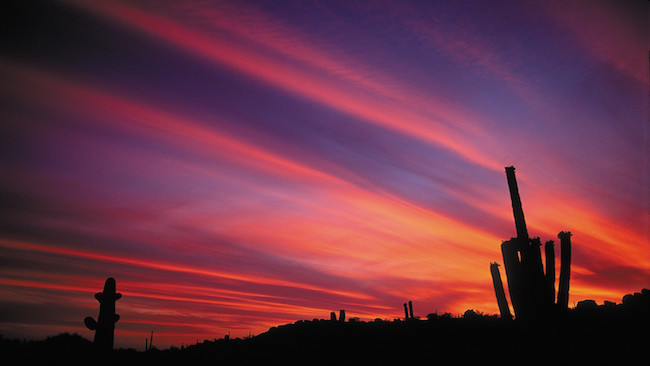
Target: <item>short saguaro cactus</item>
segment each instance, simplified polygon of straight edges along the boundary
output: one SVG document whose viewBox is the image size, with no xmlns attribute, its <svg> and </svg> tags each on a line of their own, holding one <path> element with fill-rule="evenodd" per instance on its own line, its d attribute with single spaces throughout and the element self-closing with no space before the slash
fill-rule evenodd
<svg viewBox="0 0 650 366">
<path fill-rule="evenodd" d="M 119 319 L 119 315 L 115 313 L 115 303 L 122 295 L 116 292 L 116 282 L 114 278 L 108 278 L 105 282 L 103 292 L 96 293 L 95 297 L 100 304 L 100 309 L 97 321 L 91 317 L 86 317 L 84 321 L 85 325 L 91 330 L 95 331 L 94 343 L 101 349 L 109 351 L 113 349 L 115 324 Z"/>
</svg>

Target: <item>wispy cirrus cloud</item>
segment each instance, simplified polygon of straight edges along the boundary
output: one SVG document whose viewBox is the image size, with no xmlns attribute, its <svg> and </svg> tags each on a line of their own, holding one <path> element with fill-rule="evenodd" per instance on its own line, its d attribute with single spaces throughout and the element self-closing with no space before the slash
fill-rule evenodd
<svg viewBox="0 0 650 366">
<path fill-rule="evenodd" d="M 198 30 L 184 26 L 167 17 L 154 15 L 126 4 L 97 2 L 92 4 L 84 3 L 78 4 L 97 13 L 125 23 L 132 27 L 221 65 L 225 65 L 268 83 L 350 115 L 365 122 L 438 145 L 475 164 L 497 170 L 501 164 L 495 161 L 487 161 L 487 156 L 473 149 L 470 144 L 463 144 L 464 136 L 457 131 L 458 126 L 468 126 L 467 117 L 457 115 L 459 110 L 447 108 L 444 102 L 437 102 L 429 98 L 426 103 L 436 105 L 423 114 L 413 109 L 413 102 L 405 105 L 404 101 L 416 99 L 415 94 L 400 90 L 403 97 L 395 99 L 395 93 L 385 92 L 394 88 L 376 83 L 364 82 L 365 78 L 356 74 L 343 64 L 339 64 L 329 58 L 322 59 L 299 41 L 291 43 L 292 52 L 283 51 L 287 45 L 275 37 L 267 37 L 257 41 L 272 50 L 272 55 L 252 48 L 242 46 L 239 42 L 223 37 L 213 37 L 210 32 L 202 29 Z M 250 31 L 235 28 L 241 24 L 231 23 L 225 25 L 229 31 L 243 37 L 252 42 Z M 285 55 L 302 62 L 299 64 L 285 60 L 279 61 L 273 53 Z M 344 77 L 344 84 L 332 79 L 332 75 Z M 451 123 L 446 123 L 440 116 L 455 118 Z M 221 26 L 220 21 L 215 20 L 216 26 Z M 312 72 L 315 67 L 318 72 Z"/>
</svg>

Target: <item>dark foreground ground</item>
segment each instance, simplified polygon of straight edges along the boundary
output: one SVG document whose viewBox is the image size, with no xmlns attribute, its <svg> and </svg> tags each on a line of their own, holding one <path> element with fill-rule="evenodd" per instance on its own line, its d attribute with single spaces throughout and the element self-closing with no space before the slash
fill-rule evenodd
<svg viewBox="0 0 650 366">
<path fill-rule="evenodd" d="M 586 305 L 555 318 L 531 322 L 505 321 L 492 316 L 483 316 L 470 313 L 460 318 L 436 316 L 423 320 L 362 322 L 304 321 L 272 328 L 267 332 L 251 338 L 208 341 L 181 349 L 155 350 L 144 352 L 119 349 L 108 355 L 96 353 L 91 342 L 77 335 L 62 334 L 43 341 L 29 342 L 2 340 L 0 351 L 4 360 L 14 360 L 6 365 L 39 365 L 56 364 L 95 365 L 100 364 L 123 365 L 236 365 L 294 364 L 307 365 L 322 364 L 343 365 L 356 364 L 363 365 L 436 364 L 553 365 L 604 365 L 650 365 L 650 309 L 646 300 L 644 305 L 634 307 Z"/>
</svg>

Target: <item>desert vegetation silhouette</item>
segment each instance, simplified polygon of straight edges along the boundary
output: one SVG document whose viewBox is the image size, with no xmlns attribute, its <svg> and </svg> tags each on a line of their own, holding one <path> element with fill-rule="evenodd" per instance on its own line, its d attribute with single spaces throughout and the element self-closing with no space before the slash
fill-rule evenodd
<svg viewBox="0 0 650 366">
<path fill-rule="evenodd" d="M 510 310 L 498 262 L 489 263 L 499 314 L 488 315 L 469 309 L 461 316 L 431 313 L 422 318 L 414 314 L 413 300 L 403 303 L 404 319 L 363 321 L 356 317 L 347 317 L 345 309 L 330 312 L 329 319 L 298 320 L 294 323 L 276 326 L 255 337 L 206 340 L 186 347 L 160 350 L 153 347 L 153 332 L 145 341 L 145 352 L 132 349 L 113 349 L 115 326 L 120 317 L 116 314 L 116 301 L 121 298 L 114 278 L 106 279 L 103 291 L 94 295 L 100 305 L 97 321 L 88 316 L 84 321 L 88 328 L 95 331 L 93 343 L 78 335 L 65 333 L 39 341 L 29 342 L 0 338 L 0 350 L 6 358 L 20 360 L 22 364 L 37 364 L 55 360 L 65 364 L 87 364 L 91 360 L 129 365 L 230 364 L 382 364 L 451 362 L 465 364 L 492 362 L 505 365 L 526 363 L 545 364 L 559 364 L 648 363 L 647 346 L 650 340 L 650 290 L 644 289 L 640 292 L 623 296 L 621 303 L 607 302 L 601 305 L 592 300 L 581 301 L 573 308 L 568 308 L 571 267 L 571 232 L 560 230 L 560 273 L 557 294 L 555 288 L 555 252 L 553 239 L 546 242 L 542 262 L 541 239 L 528 235 L 514 167 L 506 167 L 506 171 L 517 236 L 501 243 L 501 251 L 507 286 L 514 314 Z"/>
<path fill-rule="evenodd" d="M 515 168 L 511 166 L 505 168 L 513 212 L 517 236 L 502 243 L 501 250 L 507 278 L 508 287 L 516 319 L 538 319 L 556 315 L 568 309 L 571 262 L 571 232 L 561 231 L 558 235 L 561 247 L 561 264 L 557 302 L 555 300 L 555 256 L 554 241 L 550 240 L 545 243 L 545 269 L 542 261 L 541 248 L 541 241 L 539 237 L 530 238 L 528 233 L 515 173 Z M 496 297 L 501 317 L 507 319 L 512 318 L 497 263 L 493 262 L 490 267 Z"/>
<path fill-rule="evenodd" d="M 84 322 L 88 329 L 95 331 L 94 343 L 98 349 L 105 352 L 113 350 L 114 340 L 114 334 L 115 324 L 119 319 L 119 315 L 115 313 L 115 302 L 120 299 L 122 295 L 116 292 L 116 282 L 114 278 L 107 278 L 102 292 L 95 293 L 95 297 L 100 304 L 98 320 L 96 321 L 91 317 L 85 317 Z"/>
</svg>

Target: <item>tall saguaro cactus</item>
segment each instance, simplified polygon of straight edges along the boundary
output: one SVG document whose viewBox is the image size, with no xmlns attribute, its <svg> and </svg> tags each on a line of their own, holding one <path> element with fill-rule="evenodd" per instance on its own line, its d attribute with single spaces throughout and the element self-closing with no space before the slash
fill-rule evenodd
<svg viewBox="0 0 650 366">
<path fill-rule="evenodd" d="M 91 330 L 95 331 L 94 343 L 101 349 L 108 351 L 113 350 L 115 324 L 119 319 L 119 315 L 115 313 L 115 302 L 120 299 L 122 295 L 116 292 L 116 281 L 112 278 L 108 278 L 105 282 L 103 292 L 96 293 L 95 297 L 100 304 L 99 315 L 97 321 L 91 317 L 86 317 L 84 320 L 85 325 Z"/>
<path fill-rule="evenodd" d="M 561 241 L 561 267 L 557 303 L 555 303 L 555 257 L 553 240 L 546 242 L 544 251 L 546 259 L 544 268 L 541 255 L 541 242 L 539 238 L 529 238 L 517 184 L 514 167 L 505 167 L 516 228 L 517 237 L 503 242 L 501 246 L 502 253 L 510 296 L 516 318 L 525 319 L 537 318 L 548 315 L 555 309 L 567 309 L 568 302 L 571 254 L 570 232 L 561 232 L 557 235 Z M 495 292 L 502 317 L 509 317 L 509 310 L 505 294 L 501 294 L 503 287 L 498 270 L 494 263 L 491 268 Z"/>
</svg>

